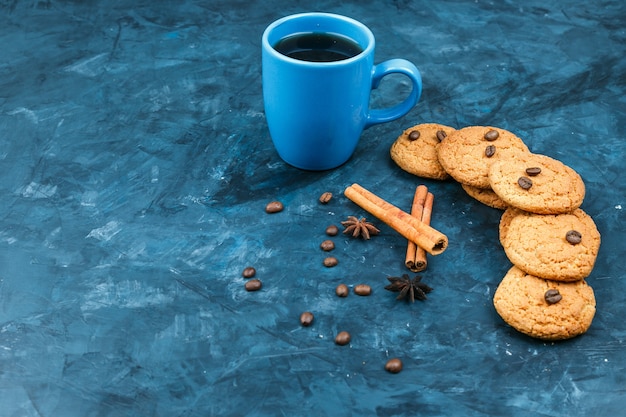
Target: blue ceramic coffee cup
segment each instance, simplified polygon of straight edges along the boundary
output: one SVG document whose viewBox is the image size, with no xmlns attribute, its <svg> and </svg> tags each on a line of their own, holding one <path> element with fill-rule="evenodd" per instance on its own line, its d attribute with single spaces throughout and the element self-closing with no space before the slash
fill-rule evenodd
<svg viewBox="0 0 626 417">
<path fill-rule="evenodd" d="M 421 96 L 422 84 L 420 72 L 411 62 L 403 59 L 393 59 L 374 65 L 375 38 L 371 31 L 362 23 L 344 16 L 325 13 L 304 13 L 285 17 L 274 22 L 267 27 L 262 38 L 262 72 L 265 114 L 271 138 L 280 157 L 289 164 L 305 170 L 326 170 L 340 166 L 352 156 L 364 129 L 377 124 L 393 121 L 407 114 L 415 105 Z M 413 88 L 407 98 L 393 107 L 382 109 L 369 109 L 371 90 L 377 88 L 382 78 L 394 72 L 408 76 Z M 321 36 L 332 45 L 344 42 L 358 49 L 345 53 L 338 61 L 306 55 L 307 42 L 301 40 L 307 37 Z M 294 57 L 300 46 L 305 56 Z M 291 48 L 281 49 L 290 43 Z"/>
</svg>

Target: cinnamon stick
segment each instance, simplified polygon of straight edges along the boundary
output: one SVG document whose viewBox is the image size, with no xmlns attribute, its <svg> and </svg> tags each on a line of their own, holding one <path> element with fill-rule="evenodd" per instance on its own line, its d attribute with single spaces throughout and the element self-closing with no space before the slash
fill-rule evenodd
<svg viewBox="0 0 626 417">
<path fill-rule="evenodd" d="M 389 203 L 355 183 L 345 189 L 344 195 L 356 204 L 392 228 L 408 240 L 412 241 L 432 255 L 437 255 L 443 252 L 447 248 L 448 240 L 444 234 L 438 231 L 395 206 Z"/>
<path fill-rule="evenodd" d="M 432 210 L 434 199 L 434 195 L 429 192 L 426 197 L 422 213 L 422 217 L 421 219 L 424 224 L 429 225 L 431 220 Z M 421 247 L 417 247 L 414 264 L 416 271 L 414 272 L 419 272 L 425 270 L 427 266 L 427 257 L 425 249 Z"/>
<path fill-rule="evenodd" d="M 415 191 L 410 214 L 417 219 L 422 219 L 424 205 L 428 191 L 427 187 L 423 185 L 419 185 Z M 414 241 L 408 240 L 405 260 L 405 264 L 407 268 L 414 272 L 418 272 L 422 270 L 417 268 L 416 261 L 416 256 L 418 248 Z"/>
</svg>

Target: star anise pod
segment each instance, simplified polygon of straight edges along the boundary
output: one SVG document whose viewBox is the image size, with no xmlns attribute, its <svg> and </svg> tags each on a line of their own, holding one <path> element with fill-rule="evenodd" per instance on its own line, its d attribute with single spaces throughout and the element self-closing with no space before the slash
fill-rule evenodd
<svg viewBox="0 0 626 417">
<path fill-rule="evenodd" d="M 421 282 L 422 277 L 418 275 L 411 279 L 409 278 L 408 274 L 404 274 L 400 277 L 390 277 L 386 278 L 391 282 L 384 289 L 395 292 L 400 292 L 396 299 L 407 299 L 414 303 L 415 299 L 422 300 L 427 299 L 426 294 L 431 292 L 432 288 Z"/>
<path fill-rule="evenodd" d="M 365 218 L 358 218 L 354 216 L 348 216 L 347 220 L 340 222 L 345 227 L 344 234 L 350 234 L 356 238 L 360 236 L 365 240 L 369 240 L 372 235 L 377 235 L 381 232 L 371 222 L 367 222 Z"/>
</svg>

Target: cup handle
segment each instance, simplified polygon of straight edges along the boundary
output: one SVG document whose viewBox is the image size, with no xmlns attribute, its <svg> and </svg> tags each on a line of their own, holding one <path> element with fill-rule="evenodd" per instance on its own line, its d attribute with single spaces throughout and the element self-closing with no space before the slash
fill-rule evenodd
<svg viewBox="0 0 626 417">
<path fill-rule="evenodd" d="M 421 96 L 422 90 L 422 83 L 421 74 L 414 64 L 404 59 L 397 58 L 388 60 L 374 66 L 372 72 L 372 89 L 376 89 L 384 76 L 394 73 L 403 74 L 407 76 L 412 82 L 412 89 L 410 94 L 405 100 L 398 104 L 389 108 L 381 109 L 371 109 L 365 123 L 365 129 L 374 125 L 395 120 L 407 114 L 416 104 Z"/>
</svg>

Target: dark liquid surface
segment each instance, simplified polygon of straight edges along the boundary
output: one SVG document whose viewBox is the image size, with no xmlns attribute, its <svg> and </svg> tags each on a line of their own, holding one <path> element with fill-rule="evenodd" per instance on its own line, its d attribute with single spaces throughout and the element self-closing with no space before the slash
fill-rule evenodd
<svg viewBox="0 0 626 417">
<path fill-rule="evenodd" d="M 305 33 L 288 36 L 278 41 L 273 47 L 282 54 L 295 59 L 313 62 L 331 62 L 338 61 L 354 57 L 364 50 L 354 41 L 346 37 L 335 34 L 325 33 Z"/>
</svg>

